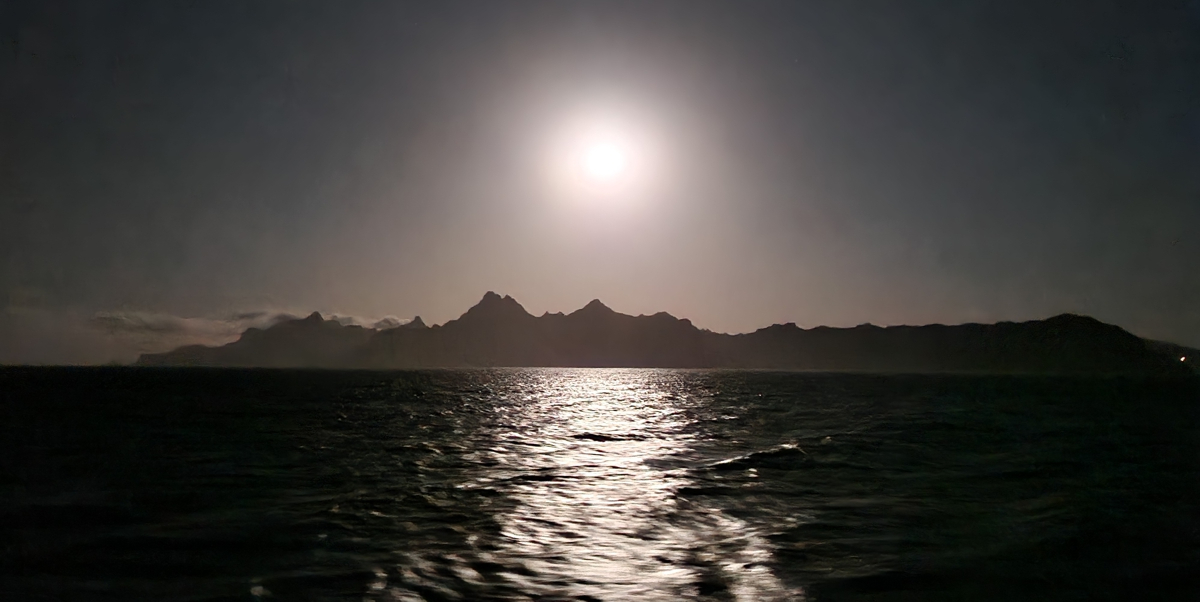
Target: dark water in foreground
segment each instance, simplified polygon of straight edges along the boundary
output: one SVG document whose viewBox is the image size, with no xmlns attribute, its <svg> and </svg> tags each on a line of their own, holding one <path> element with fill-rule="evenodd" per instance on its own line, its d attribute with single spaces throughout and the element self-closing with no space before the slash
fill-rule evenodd
<svg viewBox="0 0 1200 602">
<path fill-rule="evenodd" d="M 395 373 L 98 369 L 4 369 L 0 371 L 0 487 L 0 598 L 7 600 L 979 600 L 1200 599 L 1200 395 L 1195 382 L 995 377 L 923 377 L 644 370 L 516 370 Z"/>
</svg>

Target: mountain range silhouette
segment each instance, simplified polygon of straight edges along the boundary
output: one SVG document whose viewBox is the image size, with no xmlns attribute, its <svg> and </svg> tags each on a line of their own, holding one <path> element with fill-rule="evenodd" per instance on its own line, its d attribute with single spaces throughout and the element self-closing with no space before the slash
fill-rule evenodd
<svg viewBox="0 0 1200 602">
<path fill-rule="evenodd" d="M 596 299 L 570 314 L 556 313 L 533 317 L 514 298 L 490 292 L 458 319 L 430 328 L 418 317 L 404 325 L 383 330 L 343 325 L 314 313 L 305 318 L 281 322 L 266 329 L 250 328 L 236 341 L 220 347 L 186 346 L 164 353 L 141 355 L 138 366 L 178 366 L 379 369 L 462 367 L 602 367 L 715 368 L 927 373 L 954 372 L 1105 374 L 1188 374 L 1190 362 L 1181 362 L 1177 354 L 1182 348 L 1144 340 L 1118 327 L 1084 316 L 1065 314 L 1042 320 L 1014 323 L 877 327 L 869 324 L 850 328 L 817 327 L 806 330 L 791 323 L 774 325 L 746 334 L 723 334 L 697 328 L 691 322 L 666 313 L 632 316 L 615 312 Z"/>
</svg>

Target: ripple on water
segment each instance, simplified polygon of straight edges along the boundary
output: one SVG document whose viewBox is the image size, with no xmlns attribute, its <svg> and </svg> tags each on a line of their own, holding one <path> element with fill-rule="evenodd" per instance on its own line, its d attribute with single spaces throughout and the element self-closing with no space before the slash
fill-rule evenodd
<svg viewBox="0 0 1200 602">
<path fill-rule="evenodd" d="M 1190 599 L 1200 586 L 1197 423 L 1194 385 L 1106 380 L 831 375 L 653 370 L 469 370 L 396 373 L 251 371 L 82 371 L 5 382 L 9 401 L 0 428 L 8 452 L 0 460 L 17 487 L 0 488 L 0 520 L 10 541 L 0 551 L 0 599 L 523 600 L 727 600 Z"/>
</svg>

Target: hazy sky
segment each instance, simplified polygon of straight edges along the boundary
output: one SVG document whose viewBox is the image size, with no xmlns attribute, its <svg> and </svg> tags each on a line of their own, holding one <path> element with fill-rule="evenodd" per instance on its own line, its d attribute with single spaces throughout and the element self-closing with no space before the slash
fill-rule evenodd
<svg viewBox="0 0 1200 602">
<path fill-rule="evenodd" d="M 1068 311 L 1088 314 L 1150 337 L 1200 345 L 1200 2 L 721 2 L 443 1 L 431 2 L 1 2 L 0 10 L 0 362 L 101 362 L 180 342 L 227 338 L 280 312 L 329 312 L 372 319 L 392 315 L 441 323 L 460 314 L 489 290 L 515 296 L 532 312 L 570 311 L 597 297 L 624 313 L 669 312 L 716 331 L 741 332 L 788 320 L 806 326 L 1036 319 Z M 594 182 L 581 175 L 578 158 L 600 139 L 615 140 L 625 168 L 613 182 Z"/>
</svg>

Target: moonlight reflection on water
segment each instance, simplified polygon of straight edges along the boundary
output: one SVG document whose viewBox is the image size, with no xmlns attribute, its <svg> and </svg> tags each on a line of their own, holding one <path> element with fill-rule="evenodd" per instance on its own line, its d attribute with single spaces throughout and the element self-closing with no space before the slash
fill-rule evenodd
<svg viewBox="0 0 1200 602">
<path fill-rule="evenodd" d="M 674 600 L 725 591 L 736 600 L 796 599 L 800 592 L 787 590 L 768 568 L 773 556 L 767 540 L 744 522 L 676 495 L 690 484 L 686 468 L 670 468 L 685 456 L 698 434 L 690 407 L 694 402 L 667 371 L 535 371 L 523 374 L 522 396 L 497 406 L 486 456 L 494 467 L 476 479 L 472 485 L 494 487 L 516 502 L 512 509 L 496 517 L 502 528 L 499 555 L 520 563 L 549 582 L 567 584 L 564 594 L 602 599 Z M 538 583 L 526 583 L 526 588 L 537 591 Z"/>
<path fill-rule="evenodd" d="M 1196 558 L 1197 393 L 1194 382 L 987 376 L 888 376 L 721 371 L 536 369 L 393 372 L 10 369 L 0 439 L 12 442 L 2 461 L 21 486 L 0 494 L 0 523 L 15 543 L 0 548 L 0 599 L 129 600 L 350 600 L 393 601 L 856 600 L 1193 599 L 1200 588 Z"/>
</svg>

